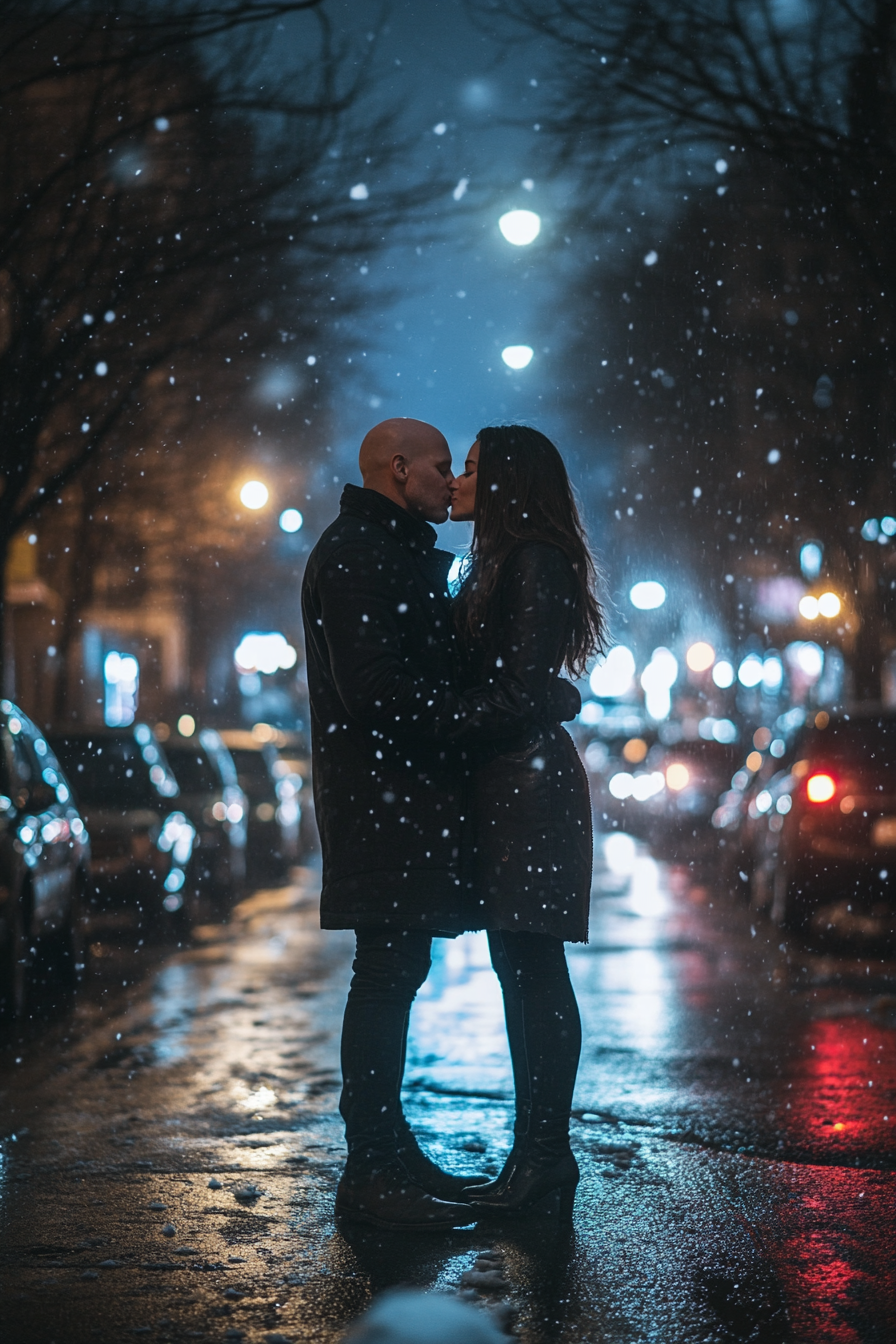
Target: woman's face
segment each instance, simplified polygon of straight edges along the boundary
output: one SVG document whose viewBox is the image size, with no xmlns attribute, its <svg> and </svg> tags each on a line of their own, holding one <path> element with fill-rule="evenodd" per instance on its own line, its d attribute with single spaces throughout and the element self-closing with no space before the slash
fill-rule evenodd
<svg viewBox="0 0 896 1344">
<path fill-rule="evenodd" d="M 472 521 L 474 516 L 479 450 L 479 444 L 476 440 L 467 454 L 463 473 L 455 477 L 452 487 L 451 521 L 464 522 Z"/>
</svg>

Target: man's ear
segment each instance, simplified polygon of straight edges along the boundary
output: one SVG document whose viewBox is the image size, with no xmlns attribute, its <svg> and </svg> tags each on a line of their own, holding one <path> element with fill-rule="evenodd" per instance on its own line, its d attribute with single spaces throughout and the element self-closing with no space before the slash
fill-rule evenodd
<svg viewBox="0 0 896 1344">
<path fill-rule="evenodd" d="M 390 464 L 390 468 L 394 477 L 402 483 L 406 483 L 408 476 L 409 465 L 407 460 L 403 454 L 395 454 L 392 458 Z"/>
</svg>

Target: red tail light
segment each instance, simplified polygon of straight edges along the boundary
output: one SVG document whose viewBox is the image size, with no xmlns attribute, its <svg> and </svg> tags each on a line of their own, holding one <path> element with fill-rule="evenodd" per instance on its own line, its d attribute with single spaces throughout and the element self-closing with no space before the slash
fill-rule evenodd
<svg viewBox="0 0 896 1344">
<path fill-rule="evenodd" d="M 809 776 L 806 783 L 806 794 L 809 801 L 818 804 L 830 801 L 836 792 L 836 785 L 834 780 L 828 773 L 816 773 Z"/>
</svg>

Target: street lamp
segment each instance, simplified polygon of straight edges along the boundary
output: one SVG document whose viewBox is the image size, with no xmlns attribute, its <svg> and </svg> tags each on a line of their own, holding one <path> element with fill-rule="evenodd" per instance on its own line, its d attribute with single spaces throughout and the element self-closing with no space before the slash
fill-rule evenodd
<svg viewBox="0 0 896 1344">
<path fill-rule="evenodd" d="M 502 360 L 511 369 L 516 371 L 526 368 L 531 361 L 534 353 L 533 349 L 526 345 L 513 345 L 503 349 L 501 353 Z"/>
<path fill-rule="evenodd" d="M 539 234 L 541 226 L 540 216 L 531 210 L 517 209 L 507 212 L 501 216 L 498 222 L 500 231 L 505 239 L 514 246 L 525 246 L 531 244 Z"/>
<path fill-rule="evenodd" d="M 257 480 L 250 480 L 243 485 L 240 491 L 240 500 L 245 507 L 251 510 L 259 510 L 267 504 L 269 497 L 269 490 L 265 484 Z"/>
</svg>

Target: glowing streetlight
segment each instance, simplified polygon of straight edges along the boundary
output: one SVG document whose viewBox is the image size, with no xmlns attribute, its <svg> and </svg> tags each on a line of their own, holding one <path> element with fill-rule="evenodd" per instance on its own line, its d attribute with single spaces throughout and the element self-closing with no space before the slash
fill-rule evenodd
<svg viewBox="0 0 896 1344">
<path fill-rule="evenodd" d="M 502 360 L 511 370 L 520 370 L 526 368 L 532 360 L 534 352 L 532 348 L 526 345 L 513 345 L 503 349 L 501 353 Z"/>
<path fill-rule="evenodd" d="M 835 618 L 841 612 L 841 603 L 839 597 L 834 593 L 829 591 L 822 594 L 818 599 L 818 610 L 821 616 L 830 619 Z"/>
<path fill-rule="evenodd" d="M 818 599 L 811 595 L 806 595 L 800 600 L 798 609 L 801 616 L 807 620 L 816 620 L 819 614 L 819 608 Z"/>
<path fill-rule="evenodd" d="M 507 212 L 501 216 L 498 222 L 500 231 L 505 239 L 514 246 L 525 246 L 531 244 L 539 234 L 541 226 L 541 221 L 539 215 L 533 211 L 522 209 L 518 209 Z"/>
<path fill-rule="evenodd" d="M 259 510 L 265 506 L 269 498 L 269 491 L 265 484 L 256 480 L 250 480 L 243 485 L 240 492 L 240 500 L 245 507 L 251 510 Z"/>
<path fill-rule="evenodd" d="M 177 721 L 177 729 L 180 734 L 185 737 L 192 736 L 195 731 L 196 726 L 195 717 L 186 713 L 180 716 Z"/>
<path fill-rule="evenodd" d="M 280 529 L 289 534 L 293 534 L 299 531 L 303 525 L 303 515 L 297 509 L 289 508 L 280 513 L 279 523 Z"/>
</svg>

